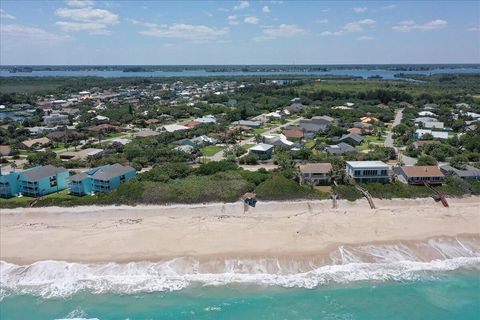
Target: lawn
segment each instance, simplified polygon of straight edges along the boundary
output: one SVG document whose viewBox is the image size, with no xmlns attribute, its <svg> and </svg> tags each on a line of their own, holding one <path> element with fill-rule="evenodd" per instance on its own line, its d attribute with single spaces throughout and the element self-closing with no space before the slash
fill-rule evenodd
<svg viewBox="0 0 480 320">
<path fill-rule="evenodd" d="M 201 151 L 204 156 L 212 156 L 221 151 L 224 150 L 224 147 L 212 145 L 213 146 L 208 146 L 201 148 Z"/>
<path fill-rule="evenodd" d="M 254 129 L 253 132 L 255 135 L 260 134 L 262 134 L 268 130 L 270 129 L 268 128 L 256 128 L 258 129 Z"/>
<path fill-rule="evenodd" d="M 386 138 L 383 136 L 379 137 L 371 135 L 367 136 L 365 136 L 365 140 L 364 140 L 363 144 L 360 145 L 356 147 L 357 150 L 362 152 L 363 151 L 367 151 L 369 148 L 369 144 L 383 145 Z"/>
<path fill-rule="evenodd" d="M 24 196 L 19 197 L 13 197 L 8 199 L 0 198 L 0 208 L 25 207 L 27 207 L 31 202 L 35 200 L 35 198 Z M 42 199 L 47 200 L 61 201 L 78 199 L 80 198 L 69 194 L 69 192 L 67 189 L 61 191 L 44 196 Z"/>
</svg>

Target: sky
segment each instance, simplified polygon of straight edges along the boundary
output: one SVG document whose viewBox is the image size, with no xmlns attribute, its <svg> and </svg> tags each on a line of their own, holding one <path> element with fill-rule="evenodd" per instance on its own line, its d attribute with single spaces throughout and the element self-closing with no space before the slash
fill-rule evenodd
<svg viewBox="0 0 480 320">
<path fill-rule="evenodd" d="M 403 63 L 480 63 L 480 1 L 244 1 L 104 1 L 82 0 L 52 1 L 17 1 L 1 0 L 0 5 L 0 65 L 127 64 L 137 65 L 248 64 L 380 64 Z"/>
</svg>

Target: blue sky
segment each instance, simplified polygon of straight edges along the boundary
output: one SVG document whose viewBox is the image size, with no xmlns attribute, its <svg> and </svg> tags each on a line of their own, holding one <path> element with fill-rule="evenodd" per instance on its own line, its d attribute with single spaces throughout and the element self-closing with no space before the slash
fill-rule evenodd
<svg viewBox="0 0 480 320">
<path fill-rule="evenodd" d="M 270 64 L 441 63 L 480 63 L 480 2 L 476 1 L 238 1 L 94 1 L 90 0 L 48 1 L 15 1 L 1 0 L 0 5 L 1 10 L 0 41 L 0 64 L 7 64 Z"/>
</svg>

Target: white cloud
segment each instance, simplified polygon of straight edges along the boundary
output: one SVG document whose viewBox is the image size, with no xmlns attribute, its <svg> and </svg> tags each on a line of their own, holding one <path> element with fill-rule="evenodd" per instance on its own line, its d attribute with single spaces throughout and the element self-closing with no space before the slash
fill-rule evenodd
<svg viewBox="0 0 480 320">
<path fill-rule="evenodd" d="M 239 23 L 238 19 L 237 21 L 237 16 L 233 15 L 229 16 L 228 17 L 228 24 L 231 25 L 238 25 Z"/>
<path fill-rule="evenodd" d="M 205 10 L 203 12 L 206 16 L 211 17 L 214 15 L 210 12 Z"/>
<path fill-rule="evenodd" d="M 371 41 L 375 39 L 374 37 L 368 36 L 361 36 L 355 39 L 358 41 Z"/>
<path fill-rule="evenodd" d="M 329 20 L 327 19 L 322 19 L 314 21 L 319 24 L 325 24 L 329 22 Z"/>
<path fill-rule="evenodd" d="M 56 44 L 73 39 L 70 36 L 51 33 L 43 29 L 21 25 L 15 24 L 8 24 L 6 25 L 0 25 L 0 34 L 3 41 L 14 44 L 24 43 L 29 44 L 33 43 L 40 44 L 47 44 L 51 45 Z"/>
<path fill-rule="evenodd" d="M 392 5 L 388 5 L 381 8 L 385 10 L 390 10 L 398 8 L 397 7 L 397 5 L 393 4 Z"/>
<path fill-rule="evenodd" d="M 212 40 L 227 34 L 230 30 L 227 28 L 214 28 L 202 25 L 192 25 L 177 23 L 170 25 L 153 26 L 145 30 L 140 31 L 140 34 L 156 37 L 173 38 L 188 39 L 186 40 L 199 41 Z"/>
<path fill-rule="evenodd" d="M 325 31 L 319 34 L 322 36 L 339 36 L 343 35 L 347 33 L 356 32 L 361 32 L 365 31 L 365 26 L 369 26 L 373 25 L 377 22 L 376 21 L 372 19 L 362 19 L 364 20 L 354 21 L 346 24 L 341 30 L 335 31 Z"/>
<path fill-rule="evenodd" d="M 438 19 L 437 19 L 424 24 L 417 24 L 415 21 L 411 20 L 402 21 L 392 28 L 393 30 L 401 32 L 409 32 L 413 30 L 422 30 L 424 31 L 440 29 L 444 28 L 448 26 L 448 22 L 444 20 Z"/>
<path fill-rule="evenodd" d="M 250 5 L 249 1 L 240 1 L 240 3 L 236 6 L 234 6 L 233 10 L 240 10 L 245 9 L 249 7 L 250 7 Z"/>
<path fill-rule="evenodd" d="M 265 13 L 270 13 L 271 11 L 269 7 L 267 6 L 265 6 L 262 8 L 262 12 Z"/>
<path fill-rule="evenodd" d="M 258 24 L 259 22 L 259 18 L 258 18 L 254 16 L 247 16 L 244 20 L 245 23 L 250 24 Z"/>
<path fill-rule="evenodd" d="M 473 32 L 480 32 L 480 27 L 470 27 L 466 29 L 466 31 Z"/>
<path fill-rule="evenodd" d="M 367 11 L 369 9 L 366 7 L 356 7 L 351 9 L 356 13 L 363 13 Z"/>
<path fill-rule="evenodd" d="M 264 35 L 253 38 L 256 42 L 261 41 L 270 40 L 282 37 L 292 37 L 299 36 L 305 33 L 305 30 L 296 25 L 282 24 L 277 27 L 265 27 L 262 31 Z"/>
<path fill-rule="evenodd" d="M 5 10 L 1 9 L 0 10 L 0 18 L 3 19 L 9 19 L 13 20 L 17 18 L 5 12 Z"/>
<path fill-rule="evenodd" d="M 55 15 L 64 19 L 68 19 L 71 21 L 57 21 L 55 24 L 64 30 L 70 32 L 83 31 L 87 31 L 91 34 L 102 35 L 107 35 L 111 33 L 107 28 L 118 23 L 118 15 L 115 14 L 107 10 L 90 7 L 83 7 L 81 8 L 60 8 L 55 11 Z"/>
<path fill-rule="evenodd" d="M 68 6 L 75 7 L 84 7 L 93 6 L 95 3 L 95 1 L 89 0 L 66 0 L 65 2 Z"/>
</svg>

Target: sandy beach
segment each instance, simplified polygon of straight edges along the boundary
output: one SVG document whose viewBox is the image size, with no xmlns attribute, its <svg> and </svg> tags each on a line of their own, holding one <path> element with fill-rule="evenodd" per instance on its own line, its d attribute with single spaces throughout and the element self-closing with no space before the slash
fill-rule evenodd
<svg viewBox="0 0 480 320">
<path fill-rule="evenodd" d="M 354 202 L 340 201 L 338 209 L 332 209 L 332 201 L 263 202 L 245 212 L 243 203 L 193 205 L 80 207 L 68 208 L 53 207 L 20 209 L 0 209 L 0 260 L 20 264 L 26 264 L 42 260 L 61 260 L 75 262 L 110 262 L 155 261 L 177 257 L 194 257 L 198 259 L 216 257 L 222 258 L 233 257 L 253 258 L 264 257 L 295 257 L 318 256 L 340 245 L 423 240 L 434 237 L 454 237 L 458 235 L 480 238 L 480 196 L 458 199 L 449 199 L 450 207 L 444 208 L 430 198 L 411 200 L 375 200 L 377 209 L 372 210 L 364 199 Z"/>
</svg>

